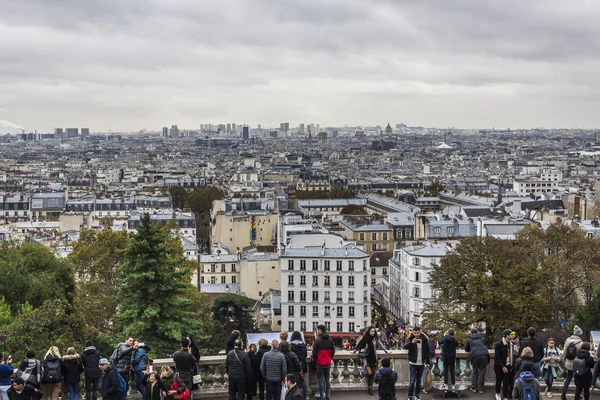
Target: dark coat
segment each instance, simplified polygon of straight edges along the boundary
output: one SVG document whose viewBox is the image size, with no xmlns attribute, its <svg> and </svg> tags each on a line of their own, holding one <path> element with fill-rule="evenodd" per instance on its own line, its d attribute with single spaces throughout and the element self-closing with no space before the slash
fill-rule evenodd
<svg viewBox="0 0 600 400">
<path fill-rule="evenodd" d="M 285 400 L 302 400 L 304 399 L 304 395 L 302 390 L 297 383 L 292 388 L 287 391 L 285 396 Z"/>
<path fill-rule="evenodd" d="M 442 348 L 442 356 L 443 360 L 448 361 L 456 359 L 456 351 L 458 344 L 457 340 L 454 336 L 446 335 L 440 339 L 439 343 Z"/>
<path fill-rule="evenodd" d="M 80 376 L 84 369 L 83 364 L 79 355 L 65 355 L 62 359 L 61 366 L 63 377 L 65 383 L 75 384 L 80 382 Z"/>
<path fill-rule="evenodd" d="M 291 349 L 298 358 L 300 360 L 302 368 L 302 372 L 306 373 L 308 371 L 307 366 L 307 349 L 305 343 L 299 340 L 295 340 L 290 343 L 291 347 Z"/>
<path fill-rule="evenodd" d="M 226 343 L 226 354 L 229 354 L 230 351 L 234 349 L 235 345 L 235 341 L 240 338 L 237 336 L 230 336 Z"/>
<path fill-rule="evenodd" d="M 116 369 L 114 367 L 110 367 L 104 371 L 101 386 L 101 392 L 103 400 L 118 400 L 120 396 L 120 387 Z"/>
<path fill-rule="evenodd" d="M 579 376 L 574 374 L 576 388 L 577 387 L 590 387 L 592 384 L 592 372 L 594 368 L 595 364 L 594 360 L 591 356 L 589 351 L 580 349 L 577 353 L 577 358 L 581 358 L 586 360 L 588 368 L 588 371 L 584 374 Z"/>
<path fill-rule="evenodd" d="M 270 351 L 271 350 L 271 346 L 267 345 L 268 346 L 263 346 L 258 349 L 257 353 L 259 369 L 258 378 L 258 382 L 264 382 L 265 380 L 261 373 L 260 372 L 260 364 L 262 360 L 264 354 Z"/>
<path fill-rule="evenodd" d="M 160 382 L 160 386 L 161 390 L 167 393 L 171 390 L 175 390 L 172 388 L 174 382 L 177 382 L 178 387 L 176 390 L 178 394 L 183 394 L 187 388 L 185 384 L 178 375 L 174 373 L 170 377 L 166 378 L 161 378 L 159 382 Z M 180 400 L 172 395 L 168 395 L 162 399 L 169 400 Z"/>
<path fill-rule="evenodd" d="M 378 347 L 385 351 L 385 349 L 377 336 L 371 336 L 367 333 L 362 337 L 357 345 L 357 350 L 364 348 L 368 348 L 368 353 L 366 359 L 367 365 L 377 365 L 377 355 L 376 351 Z"/>
<path fill-rule="evenodd" d="M 99 366 L 100 354 L 98 350 L 94 346 L 90 346 L 85 348 L 81 356 L 82 363 L 84 368 L 84 375 L 86 378 L 95 379 L 102 377 L 102 372 Z"/>
<path fill-rule="evenodd" d="M 289 353 L 283 353 L 286 360 L 287 372 L 289 374 L 294 374 L 296 378 L 296 382 L 300 381 L 299 380 L 299 375 L 302 371 L 302 367 L 300 361 L 294 352 L 290 351 Z"/>
<path fill-rule="evenodd" d="M 116 369 L 118 373 L 123 374 L 129 374 L 130 370 L 131 360 L 133 351 L 133 347 L 128 347 L 125 343 L 121 343 L 117 346 L 116 353 L 116 359 L 112 360 Z"/>
<path fill-rule="evenodd" d="M 10 400 L 24 400 L 41 399 L 43 396 L 42 392 L 39 391 L 31 385 L 25 383 L 23 390 L 19 395 L 12 386 L 8 389 L 7 393 Z"/>
<path fill-rule="evenodd" d="M 186 350 L 180 350 L 174 353 L 173 358 L 177 372 L 182 381 L 185 383 L 188 389 L 192 390 L 193 382 L 193 377 L 197 371 L 197 367 L 196 360 L 190 352 Z"/>
<path fill-rule="evenodd" d="M 409 362 L 416 363 L 419 357 L 418 352 L 418 345 L 411 342 L 415 338 L 412 332 L 405 343 L 403 347 L 408 350 L 408 356 Z M 420 337 L 421 341 L 422 354 L 420 355 L 422 364 L 430 364 L 430 354 L 428 342 L 428 337 L 422 333 L 421 333 Z"/>
<path fill-rule="evenodd" d="M 514 375 L 515 379 L 519 378 L 521 373 L 525 371 L 528 371 L 533 372 L 534 367 L 534 363 L 530 357 L 519 357 L 516 361 L 514 367 L 513 366 L 515 373 Z"/>
<path fill-rule="evenodd" d="M 504 344 L 502 338 L 500 341 L 496 342 L 494 348 L 495 352 L 494 359 L 494 365 L 496 366 L 500 366 L 504 367 L 506 366 L 506 362 L 508 355 L 508 348 L 509 344 Z"/>
<path fill-rule="evenodd" d="M 260 359 L 257 353 L 249 352 L 248 351 L 247 355 L 250 361 L 251 373 L 250 377 L 246 381 L 246 394 L 250 396 L 255 396 L 257 392 L 257 384 L 259 381 L 261 376 L 260 369 Z"/>
<path fill-rule="evenodd" d="M 252 374 L 251 366 L 249 357 L 243 349 L 237 348 L 228 352 L 226 359 L 226 370 L 229 378 L 237 380 L 251 378 Z"/>
<path fill-rule="evenodd" d="M 161 386 L 159 376 L 158 372 L 156 375 L 157 380 L 153 387 L 152 384 L 148 379 L 149 375 L 145 373 L 142 381 L 142 385 L 146 387 L 146 391 L 143 397 L 143 400 L 161 400 Z"/>
<path fill-rule="evenodd" d="M 540 362 L 544 355 L 544 351 L 545 347 L 542 341 L 535 338 L 526 338 L 520 342 L 519 353 L 520 355 L 524 348 L 529 347 L 533 350 L 533 362 L 535 363 Z"/>
<path fill-rule="evenodd" d="M 478 333 L 473 333 L 469 338 L 465 347 L 465 351 L 470 353 L 471 359 L 477 356 L 486 355 L 488 356 L 488 363 L 489 361 L 489 352 L 486 345 L 485 340 L 482 335 Z"/>
</svg>

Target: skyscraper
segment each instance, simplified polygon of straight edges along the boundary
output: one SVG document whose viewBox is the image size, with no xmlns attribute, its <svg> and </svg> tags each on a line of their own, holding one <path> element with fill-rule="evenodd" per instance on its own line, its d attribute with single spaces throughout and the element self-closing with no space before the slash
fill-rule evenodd
<svg viewBox="0 0 600 400">
<path fill-rule="evenodd" d="M 299 132 L 300 134 L 304 134 L 305 132 L 305 125 L 306 124 L 303 123 L 299 124 Z"/>
<path fill-rule="evenodd" d="M 168 138 L 169 134 L 169 130 L 168 127 L 163 127 L 162 130 L 162 137 L 164 138 Z"/>
<path fill-rule="evenodd" d="M 243 126 L 242 138 L 244 141 L 248 141 L 249 139 L 249 127 L 246 125 Z"/>
<path fill-rule="evenodd" d="M 85 137 L 89 136 L 89 128 L 81 128 L 81 136 Z"/>
</svg>

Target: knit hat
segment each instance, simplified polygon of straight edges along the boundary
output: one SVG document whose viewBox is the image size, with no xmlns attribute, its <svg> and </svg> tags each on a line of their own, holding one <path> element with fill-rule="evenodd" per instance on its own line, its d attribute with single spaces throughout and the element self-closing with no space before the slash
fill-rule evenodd
<svg viewBox="0 0 600 400">
<path fill-rule="evenodd" d="M 503 332 L 503 337 L 507 337 L 507 336 L 511 335 L 512 331 L 511 329 L 505 329 Z"/>
<path fill-rule="evenodd" d="M 104 358 L 101 358 L 99 361 L 99 365 L 102 365 L 109 364 L 109 363 L 108 359 Z"/>
<path fill-rule="evenodd" d="M 386 358 L 383 358 L 381 361 L 381 363 L 382 367 L 389 368 L 390 366 L 390 359 Z"/>
<path fill-rule="evenodd" d="M 472 335 L 473 334 L 479 333 L 478 329 L 476 328 L 472 328 L 471 331 Z"/>
<path fill-rule="evenodd" d="M 532 379 L 534 377 L 532 372 L 530 371 L 524 371 L 520 374 L 520 378 L 523 379 Z"/>
<path fill-rule="evenodd" d="M 573 334 L 577 336 L 582 336 L 583 334 L 582 329 L 578 326 L 576 325 L 574 328 Z"/>
</svg>

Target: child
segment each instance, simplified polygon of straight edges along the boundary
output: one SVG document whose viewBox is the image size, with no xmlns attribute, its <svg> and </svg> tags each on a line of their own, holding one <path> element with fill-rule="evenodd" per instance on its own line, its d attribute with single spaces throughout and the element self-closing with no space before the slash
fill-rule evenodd
<svg viewBox="0 0 600 400">
<path fill-rule="evenodd" d="M 382 368 L 375 373 L 374 382 L 378 384 L 378 390 L 379 400 L 396 400 L 395 384 L 398 378 L 397 373 L 390 368 L 390 360 L 387 358 L 383 358 L 381 361 Z"/>
<path fill-rule="evenodd" d="M 542 367 L 543 378 L 547 386 L 544 394 L 548 397 L 552 397 L 552 387 L 554 379 L 560 375 L 559 361 L 562 353 L 555 345 L 555 340 L 551 337 L 547 339 L 547 345 L 544 351 L 544 356 L 541 361 Z"/>
<path fill-rule="evenodd" d="M 540 400 L 540 384 L 538 380 L 534 378 L 532 371 L 523 371 L 520 375 L 516 380 L 514 386 L 512 398 L 515 399 L 521 399 L 522 393 L 524 394 L 524 398 L 530 397 L 526 395 L 528 391 L 535 399 Z"/>
</svg>

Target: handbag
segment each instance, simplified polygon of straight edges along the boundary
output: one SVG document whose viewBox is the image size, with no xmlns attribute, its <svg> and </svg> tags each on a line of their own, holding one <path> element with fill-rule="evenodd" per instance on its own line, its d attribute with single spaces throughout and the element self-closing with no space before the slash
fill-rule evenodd
<svg viewBox="0 0 600 400">
<path fill-rule="evenodd" d="M 427 369 L 426 374 L 424 389 L 428 391 L 431 391 L 433 386 L 432 381 L 432 375 L 431 370 Z"/>
<path fill-rule="evenodd" d="M 199 374 L 192 376 L 192 380 L 193 384 L 197 385 L 202 384 L 202 376 Z"/>
<path fill-rule="evenodd" d="M 369 354 L 369 348 L 370 347 L 366 346 L 362 348 L 361 348 L 358 353 L 358 357 L 361 358 L 366 358 Z"/>
<path fill-rule="evenodd" d="M 190 396 L 190 390 L 186 387 L 185 391 L 182 393 L 177 393 L 173 394 L 173 396 L 181 400 L 188 400 Z M 171 388 L 171 390 L 177 390 L 180 386 L 178 382 L 177 381 L 178 375 L 177 377 L 173 382 Z"/>
</svg>

